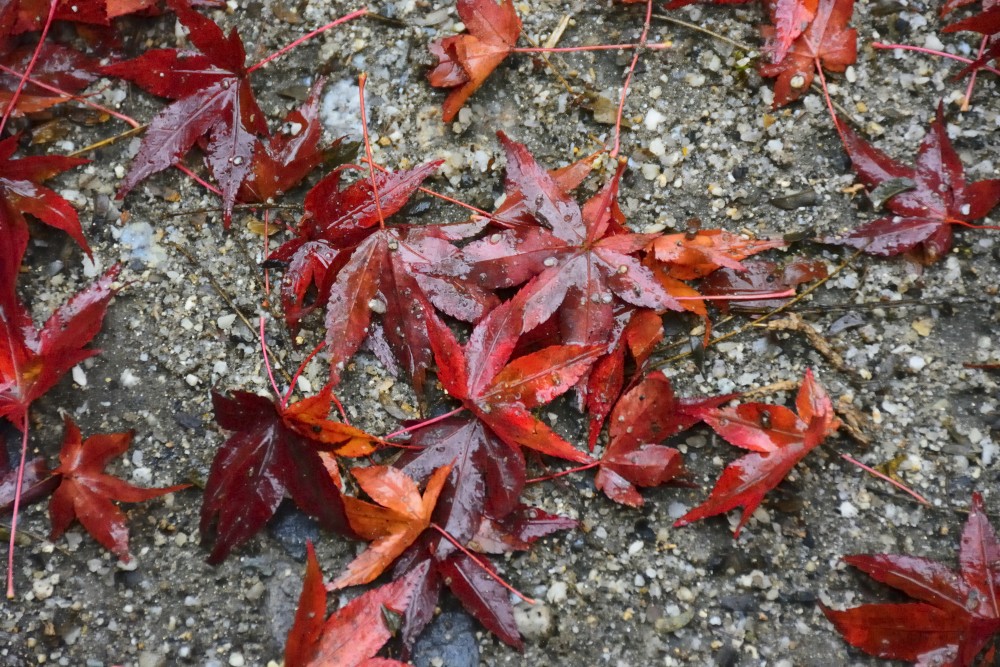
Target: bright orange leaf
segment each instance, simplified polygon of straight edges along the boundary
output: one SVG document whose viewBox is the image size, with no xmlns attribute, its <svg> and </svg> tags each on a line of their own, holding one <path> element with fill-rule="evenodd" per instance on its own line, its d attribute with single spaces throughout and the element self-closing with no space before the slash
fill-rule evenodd
<svg viewBox="0 0 1000 667">
<path fill-rule="evenodd" d="M 429 49 L 441 62 L 427 75 L 432 86 L 454 88 L 443 104 L 443 122 L 451 122 L 469 97 L 480 87 L 489 75 L 513 50 L 521 31 L 521 22 L 514 8 L 512 0 L 505 0 L 499 4 L 494 0 L 457 0 L 457 11 L 468 32 L 431 43 Z"/>
<path fill-rule="evenodd" d="M 346 513 L 352 529 L 363 538 L 372 540 L 369 548 L 348 565 L 346 573 L 330 584 L 330 590 L 368 583 L 374 580 L 428 528 L 438 497 L 452 467 L 448 465 L 437 469 L 429 478 L 422 497 L 415 481 L 398 469 L 385 466 L 374 466 L 352 470 L 359 487 L 378 504 L 375 504 L 349 497 L 344 497 Z"/>
<path fill-rule="evenodd" d="M 786 243 L 780 238 L 753 239 L 719 229 L 713 229 L 698 232 L 694 234 L 683 233 L 664 235 L 653 240 L 648 247 L 657 261 L 668 266 L 670 277 L 680 280 L 691 280 L 701 278 L 719 268 L 725 267 L 740 271 L 745 269 L 740 260 L 768 249 L 784 247 Z"/>
</svg>

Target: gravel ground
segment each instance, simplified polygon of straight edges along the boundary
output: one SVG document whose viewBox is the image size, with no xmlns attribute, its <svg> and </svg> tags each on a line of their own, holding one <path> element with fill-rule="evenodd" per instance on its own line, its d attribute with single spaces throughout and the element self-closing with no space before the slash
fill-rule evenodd
<svg viewBox="0 0 1000 667">
<path fill-rule="evenodd" d="M 676 441 L 701 488 L 648 490 L 643 512 L 617 506 L 595 492 L 587 474 L 528 488 L 527 501 L 580 520 L 581 530 L 550 538 L 502 563 L 503 576 L 542 604 L 517 609 L 528 647 L 520 654 L 496 641 L 449 602 L 417 650 L 416 664 L 782 665 L 875 664 L 842 642 L 814 604 L 850 605 L 888 595 L 838 562 L 847 553 L 904 552 L 953 561 L 965 507 L 974 489 L 997 511 L 997 375 L 961 367 L 963 362 L 998 361 L 997 245 L 989 232 L 963 231 L 952 254 L 925 270 L 904 260 L 857 259 L 801 306 L 802 314 L 845 360 L 837 369 L 800 335 L 752 330 L 708 351 L 702 364 L 686 359 L 665 368 L 683 396 L 747 390 L 800 377 L 811 366 L 833 395 L 865 417 L 869 448 L 840 435 L 808 457 L 758 510 L 737 542 L 730 537 L 736 514 L 673 530 L 671 522 L 700 501 L 736 451 L 700 427 Z M 150 178 L 122 203 L 111 198 L 137 138 L 94 151 L 93 164 L 68 174 L 58 185 L 79 208 L 97 265 L 87 265 L 67 237 L 38 228 L 21 284 L 39 319 L 115 261 L 126 263 L 125 290 L 116 298 L 96 345 L 104 350 L 33 407 L 32 446 L 54 458 L 61 439 L 59 409 L 66 409 L 88 433 L 137 430 L 136 443 L 114 472 L 146 486 L 203 481 L 224 434 L 211 421 L 210 388 L 266 391 L 259 346 L 232 306 L 255 322 L 261 297 L 260 242 L 241 212 L 224 232 L 214 199 L 175 171 Z M 0 665 L 264 665 L 279 659 L 301 585 L 305 540 L 321 537 L 311 522 L 292 510 L 218 568 L 206 565 L 197 530 L 201 492 L 195 488 L 129 509 L 134 567 L 124 569 L 77 526 L 53 545 L 44 504 L 26 509 L 16 574 L 19 596 L 0 612 Z M 746 51 L 692 30 L 656 20 L 651 39 L 674 42 L 671 50 L 644 54 L 629 98 L 623 148 L 632 164 L 622 188 L 622 208 L 634 228 L 682 228 L 691 216 L 712 227 L 756 233 L 839 232 L 871 217 L 846 190 L 855 181 L 818 94 L 772 113 L 768 85 L 745 63 Z M 280 119 L 319 71 L 332 79 L 324 103 L 328 136 L 359 132 L 355 81 L 367 70 L 376 160 L 395 168 L 441 156 L 447 163 L 431 186 L 488 209 L 502 190 L 503 157 L 493 133 L 501 127 L 549 166 L 561 165 L 598 147 L 611 132 L 601 113 L 581 108 L 541 60 L 518 54 L 498 69 L 451 126 L 440 123 L 441 93 L 426 85 L 427 41 L 454 33 L 457 19 L 451 4 L 404 1 L 373 8 L 403 24 L 365 20 L 336 29 L 265 68 L 254 80 L 263 109 Z M 996 80 L 982 76 L 970 113 L 955 112 L 965 84 L 949 80 L 954 67 L 923 55 L 871 51 L 873 40 L 937 45 L 937 3 L 883 1 L 858 5 L 859 61 L 833 88 L 833 95 L 880 148 L 901 159 L 911 159 L 941 97 L 948 104 L 949 131 L 972 180 L 1000 176 Z M 541 0 L 518 4 L 527 36 L 541 43 L 568 16 L 560 46 L 635 41 L 642 25 L 639 8 Z M 259 2 L 230 2 L 232 11 L 212 14 L 224 25 L 238 25 L 251 54 L 261 56 L 355 6 L 303 0 L 296 15 Z M 361 353 L 339 392 L 355 424 L 379 434 L 391 431 L 415 404 L 410 390 Z M 615 101 L 629 56 L 593 52 L 551 58 L 574 90 Z M 753 8 L 694 7 L 672 15 L 754 46 L 761 15 Z M 874 465 L 895 461 L 901 478 L 933 503 L 927 508 L 840 460 L 843 451 Z M 130 23 L 124 48 L 179 45 L 180 33 L 171 17 Z M 114 82 L 96 96 L 144 121 L 161 103 Z M 277 322 L 269 328 L 278 362 L 292 369 L 320 336 L 314 322 L 297 348 Z M 339 572 L 360 546 L 324 536 L 318 550 L 326 574 Z M 110 123 L 80 128 L 51 150 L 64 153 L 121 130 Z M 558 430 L 580 442 L 583 419 L 559 402 L 548 410 Z M 429 221 L 460 220 L 461 211 L 419 198 L 410 211 Z M 781 211 L 768 200 L 812 188 L 818 195 L 815 206 Z M 838 266 L 850 253 L 805 243 L 789 251 Z M 311 387 L 321 387 L 326 369 L 319 359 L 304 374 Z M 946 42 L 967 53 L 973 43 L 948 35 Z M 778 392 L 764 399 L 787 403 L 792 397 Z M 689 322 L 672 330 L 685 341 Z"/>
</svg>

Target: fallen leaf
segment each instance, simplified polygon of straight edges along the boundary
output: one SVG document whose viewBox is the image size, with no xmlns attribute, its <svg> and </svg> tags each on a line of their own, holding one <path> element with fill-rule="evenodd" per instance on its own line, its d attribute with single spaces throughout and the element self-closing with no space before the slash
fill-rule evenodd
<svg viewBox="0 0 1000 667">
<path fill-rule="evenodd" d="M 110 460 L 125 453 L 133 439 L 133 432 L 95 435 L 83 440 L 79 429 L 69 416 L 64 417 L 65 436 L 59 456 L 60 465 L 51 473 L 60 480 L 51 498 L 49 508 L 52 528 L 49 540 L 54 540 L 61 536 L 74 520 L 78 520 L 97 541 L 125 562 L 130 560 L 126 517 L 112 501 L 141 502 L 186 488 L 191 485 L 185 484 L 162 488 L 139 488 L 103 471 Z"/>
<path fill-rule="evenodd" d="M 372 658 L 395 633 L 387 623 L 387 616 L 391 614 L 402 615 L 409 607 L 417 586 L 430 565 L 415 568 L 405 576 L 383 586 L 377 587 L 358 596 L 324 620 L 326 609 L 326 590 L 323 584 L 321 571 L 312 545 L 308 543 L 306 573 L 294 622 L 287 639 L 284 657 L 285 667 L 319 667 L 324 666 L 349 667 L 383 667 L 402 664 L 395 661 Z"/>
<path fill-rule="evenodd" d="M 1000 179 L 991 179 L 970 183 L 966 182 L 962 163 L 948 136 L 942 108 L 940 103 L 935 118 L 919 147 L 914 168 L 894 160 L 862 139 L 846 123 L 841 123 L 846 148 L 858 177 L 869 187 L 876 187 L 889 179 L 904 178 L 911 180 L 916 186 L 887 199 L 886 206 L 893 214 L 864 224 L 843 237 L 827 237 L 822 241 L 858 248 L 868 254 L 886 256 L 909 253 L 924 263 L 931 263 L 947 254 L 952 245 L 952 226 L 970 223 L 987 215 L 1000 201 Z"/>
<path fill-rule="evenodd" d="M 223 428 L 234 432 L 216 454 L 206 484 L 201 513 L 200 530 L 202 543 L 212 549 L 207 562 L 214 564 L 222 562 L 232 550 L 255 535 L 274 514 L 286 493 L 303 512 L 318 519 L 323 528 L 353 536 L 338 486 L 327 470 L 323 455 L 352 452 L 375 439 L 349 425 L 320 419 L 329 411 L 331 396 L 326 392 L 287 407 L 268 398 L 238 390 L 229 398 L 216 392 L 212 394 L 216 422 Z"/>
<path fill-rule="evenodd" d="M 842 72 L 857 59 L 857 31 L 846 27 L 853 14 L 854 0 L 818 0 L 815 16 L 804 31 L 794 40 L 783 59 L 777 62 L 763 63 L 758 67 L 762 77 L 777 78 L 774 90 L 773 108 L 777 109 L 797 99 L 810 88 L 818 67 L 834 72 Z M 767 43 L 781 43 L 781 37 L 774 27 L 766 27 L 761 30 Z"/>
<path fill-rule="evenodd" d="M 26 308 L 13 297 L 13 284 L 9 292 L 0 286 L 0 389 L 0 417 L 8 418 L 17 428 L 22 429 L 30 404 L 54 386 L 63 375 L 80 362 L 99 352 L 85 347 L 100 330 L 108 304 L 115 293 L 111 286 L 122 268 L 116 264 L 93 284 L 72 297 L 51 315 L 40 330 L 35 327 Z"/>
<path fill-rule="evenodd" d="M 171 166 L 181 160 L 200 138 L 205 138 L 205 159 L 221 188 L 225 221 L 228 226 L 239 189 L 252 170 L 256 138 L 269 135 L 266 120 L 258 105 L 251 87 L 244 46 L 239 35 L 234 29 L 227 38 L 217 24 L 192 9 L 187 0 L 168 0 L 167 4 L 175 11 L 181 24 L 188 29 L 188 38 L 198 51 L 194 52 L 171 49 L 153 49 L 132 60 L 101 67 L 101 73 L 132 81 L 151 94 L 176 100 L 150 121 L 137 154 L 117 194 L 121 199 L 142 180 Z"/>
<path fill-rule="evenodd" d="M 355 533 L 371 542 L 367 549 L 347 566 L 346 572 L 329 585 L 330 590 L 368 583 L 374 580 L 430 526 L 432 514 L 443 486 L 452 469 L 450 465 L 437 469 L 429 478 L 422 496 L 415 482 L 399 469 L 387 466 L 374 466 L 353 469 L 352 474 L 361 489 L 378 504 L 374 504 L 351 497 L 343 497 L 348 520 Z"/>
<path fill-rule="evenodd" d="M 442 121 L 451 122 L 469 97 L 480 87 L 489 75 L 512 51 L 515 46 L 521 31 L 521 23 L 511 0 L 457 0 L 456 9 L 468 32 L 433 42 L 428 46 L 431 53 L 440 61 L 428 75 L 431 86 L 453 88 L 443 104 Z"/>
<path fill-rule="evenodd" d="M 909 555 L 847 555 L 843 560 L 878 581 L 894 588 L 913 598 L 913 602 L 870 604 L 839 611 L 821 604 L 820 608 L 848 643 L 872 655 L 886 659 L 914 661 L 920 665 L 960 666 L 994 664 L 985 655 L 979 663 L 976 659 L 992 643 L 987 655 L 995 651 L 995 640 L 1000 631 L 1000 585 L 996 565 L 1000 558 L 1000 544 L 987 516 L 981 495 L 974 492 L 968 519 L 961 537 L 958 572 L 935 560 Z"/>
<path fill-rule="evenodd" d="M 711 408 L 698 411 L 698 415 L 729 443 L 754 452 L 731 463 L 719 478 L 708 499 L 676 521 L 673 526 L 678 527 L 740 507 L 744 510 L 733 536 L 738 537 L 743 527 L 769 491 L 778 485 L 798 462 L 839 428 L 840 422 L 835 415 L 832 403 L 825 391 L 815 380 L 811 370 L 807 370 L 796 400 L 797 414 L 786 407 L 759 403 L 747 403 L 734 408 Z"/>
</svg>

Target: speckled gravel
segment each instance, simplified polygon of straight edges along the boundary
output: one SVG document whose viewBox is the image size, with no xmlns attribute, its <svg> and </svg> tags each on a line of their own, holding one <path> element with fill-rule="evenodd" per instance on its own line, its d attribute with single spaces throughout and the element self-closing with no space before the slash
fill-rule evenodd
<svg viewBox="0 0 1000 667">
<path fill-rule="evenodd" d="M 580 520 L 581 530 L 541 541 L 532 552 L 500 560 L 501 574 L 541 604 L 516 607 L 527 650 L 515 653 L 473 623 L 454 641 L 475 642 L 483 665 L 816 665 L 877 664 L 843 644 L 814 604 L 851 605 L 885 595 L 844 568 L 838 557 L 856 552 L 905 552 L 952 561 L 967 500 L 975 489 L 998 511 L 998 374 L 962 367 L 962 363 L 999 361 L 996 234 L 965 230 L 949 256 L 925 270 L 901 260 L 858 259 L 801 305 L 801 314 L 845 359 L 846 370 L 836 369 L 798 334 L 751 330 L 708 351 L 700 365 L 690 358 L 666 367 L 682 396 L 744 391 L 799 377 L 811 366 L 832 395 L 867 419 L 868 450 L 840 435 L 809 456 L 759 508 L 737 542 L 731 536 L 735 514 L 675 530 L 671 522 L 703 498 L 725 464 L 740 454 L 701 428 L 676 441 L 701 489 L 663 488 L 648 491 L 643 512 L 615 505 L 596 492 L 587 473 L 528 488 L 526 501 Z M 123 478 L 151 486 L 203 481 L 223 435 L 212 422 L 209 391 L 234 388 L 267 391 L 257 338 L 211 284 L 213 279 L 247 318 L 256 323 L 261 297 L 261 237 L 250 232 L 245 212 L 224 232 L 214 199 L 175 172 L 142 183 L 123 204 L 111 198 L 139 142 L 135 138 L 93 152 L 93 164 L 70 173 L 58 184 L 79 208 L 96 260 L 88 265 L 68 238 L 39 228 L 21 284 L 39 319 L 110 264 L 125 262 L 124 285 L 95 344 L 103 349 L 33 407 L 32 444 L 53 458 L 60 442 L 58 409 L 68 410 L 86 433 L 137 430 L 134 449 L 112 469 Z M 199 490 L 195 489 L 129 508 L 135 566 L 125 570 L 77 527 L 52 545 L 44 505 L 25 509 L 17 570 L 18 598 L 0 611 L 0 665 L 264 665 L 279 659 L 301 585 L 301 525 L 266 531 L 218 568 L 207 566 L 198 541 Z M 674 42 L 672 50 L 644 53 L 627 105 L 623 149 L 632 166 L 622 186 L 622 210 L 637 230 L 683 229 L 686 219 L 749 233 L 841 232 L 872 216 L 848 190 L 855 181 L 818 94 L 772 113 L 769 86 L 747 65 L 750 52 L 657 19 L 650 39 Z M 262 70 L 254 79 L 262 106 L 276 123 L 320 72 L 331 78 L 323 110 L 331 137 L 357 132 L 356 77 L 367 70 L 375 157 L 389 167 L 407 167 L 435 157 L 446 161 L 432 187 L 488 209 L 502 192 L 503 159 L 493 132 L 501 127 L 549 166 L 561 165 L 596 149 L 610 136 L 611 126 L 578 104 L 579 91 L 616 100 L 628 57 L 606 52 L 551 57 L 572 92 L 539 59 L 517 54 L 498 69 L 451 126 L 440 123 L 441 93 L 426 85 L 427 41 L 461 29 L 450 3 L 402 0 L 373 8 L 406 26 L 364 19 L 325 34 Z M 958 69 L 922 54 L 872 51 L 870 42 L 895 40 L 968 54 L 975 44 L 962 36 L 938 36 L 937 3 L 858 3 L 859 63 L 833 80 L 832 94 L 882 150 L 910 161 L 940 98 L 949 106 L 949 132 L 972 180 L 1000 177 L 997 80 L 980 76 L 971 112 L 953 112 L 966 84 L 949 78 Z M 543 43 L 565 15 L 571 17 L 559 46 L 635 41 L 641 29 L 641 7 L 541 0 L 518 4 L 528 38 Z M 415 414 L 413 392 L 361 353 L 339 393 L 356 425 L 383 434 Z M 260 2 L 230 2 L 230 11 L 212 14 L 225 25 L 237 25 L 255 58 L 356 7 L 322 0 L 301 3 L 297 25 Z M 757 45 L 758 10 L 738 7 L 691 7 L 673 15 L 749 45 Z M 844 451 L 872 465 L 893 462 L 901 479 L 933 502 L 925 508 L 838 458 Z M 119 83 L 95 85 L 96 99 L 148 120 L 161 103 Z M 171 18 L 133 22 L 125 46 L 177 46 L 183 37 Z M 268 329 L 276 364 L 292 369 L 321 336 L 314 321 L 297 347 L 276 321 Z M 361 547 L 327 537 L 317 546 L 325 572 L 336 573 Z M 77 129 L 51 150 L 69 151 L 122 130 L 111 122 Z M 582 443 L 583 419 L 566 403 L 546 409 L 559 431 Z M 844 250 L 801 243 L 786 253 L 822 259 L 833 268 L 849 256 Z M 412 210 L 427 222 L 460 220 L 462 212 L 431 201 Z M 776 208 L 770 199 L 812 189 L 816 204 L 791 210 Z M 321 358 L 308 366 L 300 389 L 322 387 L 325 369 Z M 675 324 L 671 334 L 686 342 L 691 323 Z"/>
</svg>

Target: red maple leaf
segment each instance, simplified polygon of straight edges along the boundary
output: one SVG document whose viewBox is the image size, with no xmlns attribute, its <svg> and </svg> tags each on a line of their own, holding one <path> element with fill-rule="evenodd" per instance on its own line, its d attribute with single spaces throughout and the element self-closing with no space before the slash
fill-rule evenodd
<svg viewBox="0 0 1000 667">
<path fill-rule="evenodd" d="M 661 286 L 650 270 L 633 257 L 653 239 L 654 235 L 629 233 L 623 226 L 624 219 L 617 205 L 618 183 L 625 165 L 621 164 L 609 183 L 581 208 L 534 159 L 524 145 L 511 141 L 500 131 L 499 136 L 507 154 L 507 190 L 522 195 L 528 213 L 548 224 L 550 229 L 535 225 L 503 230 L 462 248 L 461 262 L 435 269 L 437 274 L 467 277 L 483 288 L 494 289 L 515 287 L 536 278 L 518 294 L 524 304 L 523 325 L 525 333 L 542 324 L 558 312 L 562 340 L 567 343 L 585 345 L 612 343 L 615 304 L 627 304 L 659 311 L 683 309 Z"/>
<path fill-rule="evenodd" d="M 428 75 L 431 86 L 454 88 L 444 102 L 442 118 L 443 122 L 451 122 L 469 97 L 480 87 L 489 75 L 513 51 L 521 31 L 521 23 L 511 0 L 458 0 L 456 5 L 457 11 L 468 32 L 433 42 L 429 46 L 430 53 L 439 59 L 439 63 Z"/>
<path fill-rule="evenodd" d="M 406 451 L 401 461 L 403 471 L 415 480 L 422 481 L 428 478 L 434 470 L 446 465 L 452 465 L 452 472 L 442 493 L 437 521 L 451 535 L 462 544 L 470 540 L 479 528 L 483 516 L 505 517 L 517 504 L 526 480 L 525 459 L 520 447 L 510 445 L 499 437 L 484 423 L 472 415 L 461 414 L 416 431 L 409 443 L 415 449 Z"/>
<path fill-rule="evenodd" d="M 266 120 L 256 101 L 251 87 L 244 46 L 235 28 L 227 38 L 217 24 L 193 10 L 186 0 L 168 0 L 168 4 L 177 14 L 179 20 L 189 31 L 188 38 L 199 52 L 164 49 L 149 50 L 135 59 L 102 67 L 102 73 L 132 81 L 151 94 L 177 100 L 156 115 L 149 123 L 138 152 L 118 192 L 121 199 L 142 180 L 177 163 L 204 136 L 205 160 L 221 187 L 225 217 L 228 225 L 239 189 L 251 170 L 257 137 L 268 135 Z"/>
<path fill-rule="evenodd" d="M 464 347 L 459 344 L 450 329 L 433 313 L 428 313 L 427 328 L 438 369 L 438 379 L 451 397 L 458 400 L 498 437 L 511 447 L 524 446 L 544 454 L 583 463 L 590 462 L 590 457 L 573 447 L 529 411 L 548 402 L 564 393 L 576 383 L 604 350 L 604 346 L 586 345 L 568 345 L 552 346 L 510 361 L 523 327 L 523 302 L 517 297 L 498 306 L 476 326 Z"/>
<path fill-rule="evenodd" d="M 36 329 L 27 310 L 5 290 L 0 290 L 0 417 L 5 417 L 19 428 L 23 428 L 30 404 L 52 388 L 63 374 L 82 361 L 99 352 L 85 347 L 99 331 L 109 302 L 115 293 L 111 286 L 121 268 L 117 265 L 110 269 L 95 283 L 75 295 L 51 315 L 40 330 Z"/>
<path fill-rule="evenodd" d="M 872 255 L 891 256 L 906 252 L 925 263 L 932 263 L 949 251 L 952 244 L 952 225 L 966 225 L 987 215 L 1000 201 L 1000 179 L 991 179 L 970 183 L 966 183 L 963 166 L 947 135 L 942 107 L 939 103 L 936 116 L 919 147 L 914 168 L 899 163 L 866 142 L 845 124 L 841 123 L 847 151 L 857 174 L 867 186 L 874 187 L 893 179 L 906 179 L 913 187 L 891 197 L 885 204 L 892 214 L 865 224 L 841 238 L 827 237 L 825 242 L 852 246 Z"/>
<path fill-rule="evenodd" d="M 61 45 L 45 42 L 40 45 L 37 58 L 31 70 L 31 81 L 25 82 L 12 112 L 13 116 L 36 113 L 68 100 L 70 95 L 81 91 L 96 80 L 98 62 L 71 48 Z M 25 71 L 34 54 L 35 48 L 21 47 L 0 54 L 0 64 L 13 71 L 0 71 L 0 103 L 4 108 L 8 106 L 21 79 L 19 74 Z M 60 89 L 61 94 L 42 87 L 39 83 Z"/>
<path fill-rule="evenodd" d="M 760 64 L 759 71 L 763 77 L 777 78 L 774 91 L 773 107 L 778 108 L 795 100 L 808 90 L 819 67 L 834 72 L 842 72 L 857 59 L 857 31 L 846 27 L 853 14 L 854 0 L 819 0 L 815 15 L 808 27 L 792 43 L 784 58 L 777 62 Z M 761 30 L 769 43 L 780 43 L 780 37 L 774 27 L 766 27 Z"/>
<path fill-rule="evenodd" d="M 826 264 L 820 260 L 794 259 L 785 264 L 762 260 L 744 262 L 743 271 L 724 268 L 714 271 L 700 282 L 699 288 L 704 296 L 718 296 L 739 295 L 746 297 L 756 294 L 764 295 L 793 288 L 805 282 L 825 278 L 828 274 Z M 715 305 L 723 312 L 743 309 L 751 311 L 774 308 L 785 302 L 779 299 L 763 299 L 759 300 L 746 300 L 730 303 L 725 300 L 716 301 Z"/>
<path fill-rule="evenodd" d="M 840 422 L 835 415 L 831 401 L 823 388 L 816 381 L 808 369 L 796 399 L 797 414 L 786 407 L 759 403 L 747 403 L 734 408 L 714 408 L 698 411 L 698 415 L 729 443 L 754 452 L 739 459 L 727 466 L 707 500 L 676 521 L 674 526 L 678 527 L 740 507 L 744 510 L 733 536 L 737 537 L 768 491 L 777 486 L 798 462 L 839 428 Z"/>
<path fill-rule="evenodd" d="M 74 520 L 78 520 L 95 539 L 126 563 L 130 560 L 128 545 L 128 530 L 125 515 L 110 501 L 114 500 L 132 503 L 141 502 L 186 488 L 191 485 L 185 484 L 162 488 L 139 488 L 103 472 L 110 460 L 126 452 L 133 438 L 133 432 L 95 435 L 83 440 L 79 429 L 69 416 L 64 417 L 65 432 L 63 445 L 59 455 L 60 466 L 52 472 L 60 481 L 50 500 L 49 510 L 52 526 L 50 540 L 58 539 Z"/>
<path fill-rule="evenodd" d="M 54 16 L 54 20 L 94 26 L 110 26 L 113 19 L 132 14 L 142 14 L 151 15 L 159 12 L 160 0 L 57 0 Z M 46 21 L 52 0 L 15 0 L 9 4 L 16 7 L 17 22 L 14 28 L 15 34 L 41 30 Z M 192 2 L 192 6 L 209 6 L 218 7 L 221 3 L 217 0 L 201 0 Z"/>
<path fill-rule="evenodd" d="M 595 486 L 617 502 L 635 507 L 642 507 L 644 500 L 635 487 L 655 487 L 685 475 L 681 453 L 674 448 L 657 444 L 697 424 L 706 412 L 731 399 L 736 395 L 728 395 L 702 399 L 676 399 L 670 381 L 661 371 L 654 371 L 621 397 L 611 415 L 609 433 L 611 439 L 601 459 L 600 469 L 595 478 Z"/>
<path fill-rule="evenodd" d="M 347 495 L 343 499 L 348 519 L 354 532 L 370 542 L 368 548 L 347 565 L 346 571 L 328 586 L 330 590 L 369 583 L 379 577 L 388 566 L 414 543 L 429 526 L 440 493 L 451 470 L 450 466 L 440 467 L 429 476 L 424 493 L 420 494 L 416 482 L 401 470 L 388 466 L 371 466 L 352 470 L 352 474 L 360 489 L 378 504 L 370 503 Z"/>
<path fill-rule="evenodd" d="M 658 236 L 649 243 L 648 248 L 657 261 L 665 265 L 668 269 L 670 277 L 680 280 L 689 280 L 701 278 L 722 267 L 744 272 L 745 268 L 741 260 L 769 249 L 785 247 L 787 243 L 783 239 L 777 238 L 754 239 L 719 229 L 711 230 L 700 230 L 693 233 L 681 233 Z"/>
<path fill-rule="evenodd" d="M 625 367 L 627 356 L 632 356 L 637 374 L 641 373 L 643 365 L 664 337 L 662 319 L 656 312 L 646 309 L 630 309 L 615 319 L 617 324 L 624 319 L 627 323 L 620 335 L 613 335 L 612 339 L 616 341 L 609 351 L 596 362 L 587 377 L 584 393 L 584 403 L 589 419 L 589 431 L 588 444 L 591 452 L 594 448 L 606 418 L 621 395 L 625 382 Z"/>
<path fill-rule="evenodd" d="M 283 119 L 280 131 L 263 140 L 258 139 L 255 145 L 251 169 L 241 186 L 236 199 L 242 202 L 262 203 L 282 195 L 298 185 L 314 169 L 325 162 L 343 141 L 344 137 L 340 137 L 328 146 L 320 148 L 323 127 L 319 119 L 319 100 L 325 80 L 321 78 L 314 83 L 306 100 L 301 107 L 293 110 Z"/>
<path fill-rule="evenodd" d="M 872 655 L 887 659 L 915 661 L 919 664 L 946 667 L 995 664 L 989 655 L 996 655 L 995 637 L 1000 633 L 1000 575 L 996 566 L 1000 560 L 1000 544 L 987 516 L 981 495 L 974 492 L 970 511 L 960 542 L 958 571 L 931 559 L 908 555 L 856 555 L 844 557 L 844 561 L 878 581 L 899 590 L 916 601 L 905 603 L 868 604 L 841 611 L 820 605 L 823 612 L 848 643 Z M 977 664 L 976 659 L 991 642 L 991 647 Z"/>
<path fill-rule="evenodd" d="M 216 422 L 223 428 L 234 432 L 216 454 L 205 489 L 200 526 L 202 541 L 212 550 L 207 561 L 215 565 L 224 560 L 231 550 L 250 539 L 274 514 L 286 493 L 303 512 L 317 518 L 324 528 L 352 536 L 337 481 L 337 464 L 332 455 L 359 456 L 373 452 L 375 439 L 354 427 L 325 419 L 330 409 L 331 395 L 325 390 L 318 395 L 288 406 L 249 392 L 234 392 L 231 398 L 212 392 Z"/>
<path fill-rule="evenodd" d="M 24 214 L 29 214 L 48 225 L 66 232 L 90 255 L 90 249 L 84 237 L 76 209 L 56 192 L 43 186 L 42 182 L 76 166 L 88 163 L 87 159 L 58 156 L 33 156 L 11 159 L 18 146 L 19 136 L 15 135 L 0 141 L 0 279 L 4 290 L 13 288 L 28 241 L 29 230 Z"/>
<path fill-rule="evenodd" d="M 297 230 L 298 236 L 271 255 L 271 262 L 284 259 L 290 263 L 281 289 L 286 321 L 294 329 L 301 318 L 320 305 L 326 305 L 326 331 L 332 383 L 339 383 L 345 365 L 367 338 L 382 361 L 395 371 L 397 361 L 411 378 L 418 393 L 422 393 L 423 378 L 432 358 L 423 317 L 431 303 L 462 319 L 478 320 L 497 300 L 490 293 L 461 279 L 426 274 L 417 269 L 443 261 L 458 252 L 450 241 L 470 233 L 467 227 L 386 225 L 384 220 L 400 211 L 421 183 L 441 165 L 438 160 L 410 170 L 375 174 L 380 205 L 376 204 L 371 178 L 361 179 L 346 187 L 340 188 L 341 170 L 334 171 L 309 192 L 305 203 L 306 213 Z M 385 326 L 371 327 L 376 316 Z"/>
<path fill-rule="evenodd" d="M 284 660 L 285 667 L 319 667 L 325 665 L 335 665 L 339 667 L 387 667 L 404 665 L 396 661 L 372 658 L 395 633 L 389 623 L 390 614 L 401 615 L 407 610 L 418 585 L 428 567 L 417 568 L 395 581 L 364 593 L 326 618 L 326 590 L 313 546 L 310 542 L 307 546 L 307 566 L 295 619 L 286 641 Z"/>
</svg>

